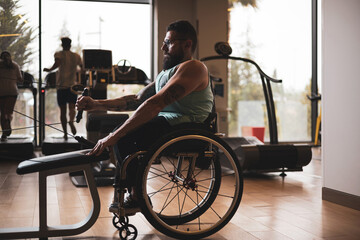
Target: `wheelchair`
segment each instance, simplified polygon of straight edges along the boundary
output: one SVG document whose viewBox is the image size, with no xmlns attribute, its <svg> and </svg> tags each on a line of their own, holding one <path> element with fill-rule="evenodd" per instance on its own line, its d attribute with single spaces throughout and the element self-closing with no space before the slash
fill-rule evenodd
<svg viewBox="0 0 360 240">
<path fill-rule="evenodd" d="M 121 167 L 119 186 L 115 187 L 115 199 L 119 200 L 118 212 L 114 213 L 113 222 L 114 226 L 119 229 L 120 238 L 125 239 L 133 234 L 133 238 L 127 239 L 135 239 L 137 234 L 136 228 L 129 223 L 127 215 L 133 213 L 127 213 L 123 206 L 126 178 L 126 168 L 131 161 L 137 161 L 138 176 L 141 176 L 136 183 L 136 189 L 141 211 L 151 225 L 159 231 L 168 236 L 181 239 L 198 239 L 211 235 L 219 230 L 227 224 L 235 213 L 240 203 L 243 189 L 243 180 L 240 164 L 230 147 L 215 134 L 206 130 L 199 124 L 187 124 L 167 134 L 155 143 L 146 151 L 140 151 L 126 158 Z"/>
<path fill-rule="evenodd" d="M 114 197 L 118 202 L 118 210 L 113 213 L 113 224 L 119 231 L 120 239 L 135 239 L 137 235 L 137 230 L 135 226 L 129 223 L 129 216 L 133 215 L 140 211 L 154 228 L 168 236 L 179 239 L 197 239 L 209 236 L 217 232 L 229 222 L 238 209 L 243 194 L 243 179 L 240 163 L 231 148 L 223 141 L 219 135 L 203 127 L 203 124 L 185 124 L 159 139 L 147 151 L 139 151 L 127 157 L 117 169 L 120 179 L 114 186 Z M 40 226 L 34 228 L 0 229 L 0 238 L 36 238 L 45 239 L 49 237 L 77 235 L 87 230 L 95 223 L 100 211 L 100 201 L 91 168 L 91 163 L 103 160 L 108 156 L 95 157 L 85 155 L 90 150 L 81 150 L 72 152 L 30 159 L 20 163 L 17 170 L 18 175 L 34 172 L 39 172 L 39 219 Z M 46 205 L 46 176 L 79 170 L 83 170 L 86 177 L 93 201 L 93 208 L 87 218 L 81 222 L 73 225 L 57 226 L 47 226 Z M 134 212 L 124 208 L 123 203 L 126 190 L 126 170 L 129 164 L 134 161 L 137 165 L 138 177 L 136 184 L 136 191 L 140 208 Z"/>
</svg>

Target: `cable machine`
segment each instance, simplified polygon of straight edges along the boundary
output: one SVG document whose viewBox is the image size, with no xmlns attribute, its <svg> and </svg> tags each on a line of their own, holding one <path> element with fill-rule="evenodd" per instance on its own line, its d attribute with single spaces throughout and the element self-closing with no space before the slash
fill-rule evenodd
<svg viewBox="0 0 360 240">
<path fill-rule="evenodd" d="M 83 61 L 86 74 L 82 74 L 81 83 L 73 86 L 71 89 L 79 94 L 83 91 L 94 99 L 107 99 L 107 88 L 108 84 L 125 84 L 123 85 L 134 84 L 147 85 L 151 81 L 142 70 L 134 67 L 126 60 L 120 60 L 116 65 L 112 65 L 112 52 L 108 50 L 92 49 L 83 49 Z M 92 111 L 86 113 L 85 117 L 86 131 L 86 138 L 90 141 L 95 143 L 100 139 L 104 137 L 128 119 L 129 115 L 122 113 L 109 113 L 106 111 Z M 75 140 L 76 136 L 72 136 L 65 140 L 61 137 L 45 137 L 45 126 L 52 127 L 51 124 L 42 124 L 41 139 L 42 153 L 48 155 L 79 150 L 83 148 L 82 144 Z M 93 169 L 93 172 L 97 186 L 112 185 L 115 172 L 114 158 L 110 153 L 110 159 L 99 162 Z M 56 88 L 55 71 L 47 75 L 45 79 L 45 87 L 41 89 L 41 97 L 40 112 L 41 122 L 45 122 L 45 95 L 46 89 L 52 88 Z M 69 174 L 74 185 L 80 187 L 86 186 L 86 181 L 83 173 L 75 172 Z M 76 118 L 76 122 L 80 122 L 80 119 Z"/>
</svg>

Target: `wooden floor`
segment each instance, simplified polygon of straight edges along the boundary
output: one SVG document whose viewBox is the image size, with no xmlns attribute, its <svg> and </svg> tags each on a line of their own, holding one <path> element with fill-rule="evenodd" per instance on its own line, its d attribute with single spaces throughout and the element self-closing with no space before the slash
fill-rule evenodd
<svg viewBox="0 0 360 240">
<path fill-rule="evenodd" d="M 271 240 L 284 239 L 326 239 L 330 240 L 351 239 L 360 239 L 360 211 L 358 211 L 328 202 L 321 199 L 322 180 L 321 175 L 321 160 L 313 159 L 309 165 L 304 168 L 304 172 L 290 172 L 283 180 L 277 173 L 257 175 L 245 175 L 245 185 L 243 199 L 237 212 L 229 224 L 223 229 L 208 239 L 267 239 Z M 0 161 L 0 228 L 34 226 L 38 226 L 37 174 L 30 174 L 18 177 L 15 172 L 18 162 Z M 89 194 L 86 188 L 74 188 L 67 174 L 48 177 L 48 214 L 50 225 L 69 224 L 75 223 L 81 220 L 87 215 L 91 205 Z M 98 187 L 102 205 L 100 216 L 94 226 L 88 231 L 78 236 L 59 238 L 53 239 L 93 239 L 98 240 L 119 239 L 118 233 L 112 225 L 112 215 L 106 210 L 112 198 L 112 187 Z M 138 227 L 139 235 L 137 239 L 170 239 L 154 229 L 140 213 L 130 218 L 130 222 Z"/>
</svg>

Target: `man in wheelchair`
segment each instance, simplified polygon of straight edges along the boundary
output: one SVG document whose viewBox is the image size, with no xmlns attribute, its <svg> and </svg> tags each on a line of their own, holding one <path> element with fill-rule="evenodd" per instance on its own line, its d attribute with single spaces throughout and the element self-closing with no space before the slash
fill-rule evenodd
<svg viewBox="0 0 360 240">
<path fill-rule="evenodd" d="M 206 67 L 202 62 L 192 59 L 197 43 L 197 35 L 195 30 L 189 22 L 185 21 L 176 21 L 169 25 L 161 48 L 164 54 L 163 65 L 163 69 L 158 75 L 155 81 L 143 88 L 138 94 L 125 96 L 115 99 L 95 100 L 87 96 L 81 96 L 77 101 L 76 106 L 78 110 L 86 110 L 135 111 L 133 115 L 124 123 L 107 136 L 99 140 L 95 146 L 88 154 L 98 156 L 106 149 L 113 146 L 118 160 L 121 163 L 128 155 L 141 150 L 146 150 L 154 141 L 170 131 L 175 126 L 182 123 L 192 122 L 203 123 L 212 111 L 213 103 L 213 96 L 208 71 Z M 136 170 L 135 166 L 127 166 L 127 178 L 129 195 L 124 202 L 124 208 L 137 208 L 137 197 L 134 190 L 136 179 Z M 117 203 L 113 203 L 110 207 L 110 212 L 116 212 Z"/>
</svg>

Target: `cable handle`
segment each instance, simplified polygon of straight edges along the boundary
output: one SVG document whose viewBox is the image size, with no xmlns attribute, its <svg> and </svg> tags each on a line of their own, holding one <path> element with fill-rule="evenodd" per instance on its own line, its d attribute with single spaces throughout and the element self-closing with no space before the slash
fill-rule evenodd
<svg viewBox="0 0 360 240">
<path fill-rule="evenodd" d="M 76 122 L 79 123 L 82 118 L 83 110 L 79 110 L 77 113 L 76 118 Z M 89 90 L 86 88 L 85 87 L 82 93 L 82 96 L 88 96 L 89 94 Z"/>
<path fill-rule="evenodd" d="M 93 142 L 88 140 L 83 137 L 79 136 L 75 136 L 74 138 L 81 144 L 85 146 L 91 148 L 95 148 L 93 147 L 97 144 Z"/>
<path fill-rule="evenodd" d="M 81 144 L 87 148 L 95 148 L 93 147 L 97 144 L 93 142 L 88 140 L 83 137 L 77 136 L 73 137 Z M 99 161 L 106 160 L 108 160 L 110 157 L 110 152 L 108 148 L 102 152 L 98 158 L 99 158 Z"/>
</svg>

